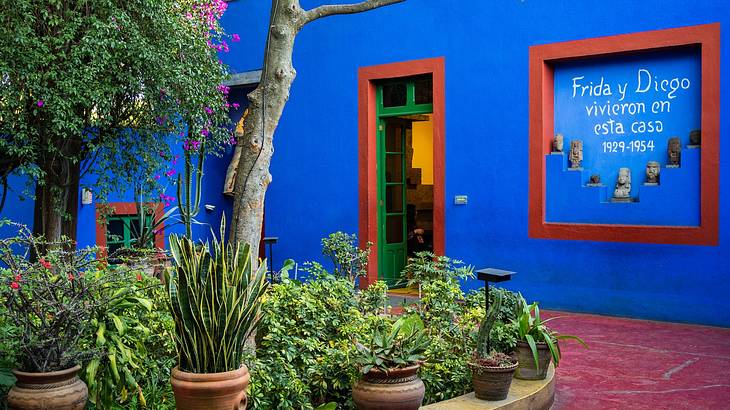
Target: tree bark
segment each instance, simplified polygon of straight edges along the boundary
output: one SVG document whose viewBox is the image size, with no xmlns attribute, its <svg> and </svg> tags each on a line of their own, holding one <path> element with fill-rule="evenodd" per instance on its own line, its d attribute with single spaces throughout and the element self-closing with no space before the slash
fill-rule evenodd
<svg viewBox="0 0 730 410">
<path fill-rule="evenodd" d="M 298 0 L 272 0 L 272 12 L 262 75 L 259 86 L 248 95 L 250 101 L 249 114 L 244 123 L 244 135 L 239 141 L 241 152 L 234 192 L 234 206 L 230 234 L 231 241 L 251 244 L 251 249 L 258 249 L 261 238 L 265 193 L 272 179 L 269 168 L 273 152 L 273 136 L 289 96 L 290 88 L 296 74 L 292 61 L 295 38 L 301 28 L 314 20 L 332 15 L 357 13 L 401 2 L 406 0 L 369 0 L 354 4 L 324 5 L 306 11 L 302 9 Z"/>
<path fill-rule="evenodd" d="M 63 235 L 76 241 L 78 203 L 80 172 L 80 164 L 64 159 L 52 159 L 43 164 L 42 168 L 44 172 L 43 181 L 36 182 L 33 232 L 37 235 L 42 235 L 49 243 L 58 243 Z"/>
</svg>

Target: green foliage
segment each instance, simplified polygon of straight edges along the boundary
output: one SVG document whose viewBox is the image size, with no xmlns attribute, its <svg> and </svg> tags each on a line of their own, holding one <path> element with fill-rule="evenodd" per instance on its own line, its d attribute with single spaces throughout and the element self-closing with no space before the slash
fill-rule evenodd
<svg viewBox="0 0 730 410">
<path fill-rule="evenodd" d="M 365 249 L 359 249 L 357 246 L 357 235 L 338 231 L 322 239 L 322 254 L 330 258 L 334 266 L 333 273 L 336 276 L 346 278 L 353 282 L 359 277 L 366 275 L 368 258 L 371 251 L 372 242 L 367 243 Z"/>
<path fill-rule="evenodd" d="M 43 372 L 62 370 L 81 363 L 95 353 L 95 349 L 79 342 L 95 312 L 108 309 L 115 298 L 124 296 L 123 292 L 113 295 L 103 291 L 107 289 L 120 289 L 129 278 L 129 272 L 122 269 L 106 269 L 95 258 L 96 249 L 92 248 L 69 251 L 65 249 L 74 249 L 74 245 L 69 239 L 53 244 L 31 234 L 26 226 L 0 220 L 0 226 L 10 225 L 18 229 L 17 235 L 9 238 L 0 239 L 0 262 L 9 268 L 0 268 L 0 298 L 4 303 L 8 313 L 8 320 L 18 334 L 17 343 L 16 364 L 22 371 Z M 29 258 L 31 252 L 38 256 L 38 262 L 32 262 Z"/>
<path fill-rule="evenodd" d="M 8 170 L 35 178 L 40 184 L 59 188 L 78 180 L 84 170 L 95 174 L 97 198 L 103 199 L 109 191 L 144 180 L 151 189 L 156 183 L 150 176 L 161 172 L 170 158 L 168 143 L 177 143 L 185 139 L 207 140 L 209 150 L 230 140 L 228 110 L 225 91 L 218 87 L 227 76 L 227 67 L 219 63 L 213 44 L 221 43 L 226 37 L 218 23 L 219 11 L 209 20 L 199 12 L 220 1 L 186 0 L 20 0 L 3 9 L 0 30 L 0 132 L 0 155 L 3 171 Z"/>
<path fill-rule="evenodd" d="M 128 225 L 133 237 L 131 245 L 134 250 L 146 250 L 154 247 L 154 240 L 158 230 L 165 226 L 169 229 L 170 227 L 175 225 L 173 218 L 178 208 L 176 207 L 169 208 L 163 215 L 158 218 L 156 216 L 154 207 L 144 202 L 143 196 L 140 191 L 136 203 L 136 217 L 131 220 L 124 220 L 125 225 Z"/>
<path fill-rule="evenodd" d="M 98 311 L 91 323 L 92 327 L 87 333 L 83 343 L 96 347 L 103 353 L 86 364 L 80 374 L 89 387 L 89 400 L 97 408 L 104 409 L 122 405 L 128 408 L 138 405 L 144 407 L 146 403 L 155 404 L 155 409 L 166 400 L 153 394 L 169 383 L 169 369 L 175 365 L 175 348 L 172 338 L 174 324 L 167 308 L 167 297 L 162 284 L 158 279 L 138 273 L 135 279 L 129 281 L 124 288 L 103 290 L 119 295 L 108 309 Z"/>
<path fill-rule="evenodd" d="M 253 263 L 249 245 L 225 243 L 225 219 L 222 219 L 220 232 L 221 240 L 213 239 L 212 247 L 208 243 L 197 245 L 190 239 L 172 234 L 169 238 L 169 246 L 175 265 L 172 275 L 166 275 L 171 312 L 175 322 L 175 338 L 181 370 L 196 373 L 211 373 L 237 370 L 243 362 L 243 348 L 246 340 L 256 328 L 260 315 L 260 299 L 264 295 L 268 285 L 265 279 L 266 266 L 262 264 L 256 268 Z"/>
<path fill-rule="evenodd" d="M 372 330 L 372 334 L 364 339 L 365 344 L 356 343 L 359 354 L 355 361 L 361 366 L 361 371 L 364 375 L 372 369 L 377 369 L 386 372 L 391 369 L 408 367 L 419 363 L 424 358 L 423 353 L 426 349 L 428 341 L 424 333 L 424 323 L 417 314 L 402 317 L 393 323 L 387 322 L 381 323 Z"/>
<path fill-rule="evenodd" d="M 263 301 L 261 321 L 257 333 L 257 354 L 249 360 L 251 371 L 250 403 L 253 408 L 280 409 L 311 409 L 322 404 L 332 402 L 347 404 L 351 398 L 351 386 L 358 376 L 358 367 L 354 361 L 356 350 L 351 338 L 369 334 L 369 329 L 383 319 L 376 316 L 365 317 L 360 310 L 350 281 L 330 275 L 323 274 L 303 283 L 283 277 L 281 283 L 272 286 Z"/>
<path fill-rule="evenodd" d="M 517 329 L 518 339 L 527 343 L 530 348 L 534 358 L 536 368 L 539 367 L 538 360 L 537 343 L 546 343 L 549 349 L 554 363 L 557 368 L 561 357 L 561 352 L 558 342 L 562 339 L 572 339 L 587 347 L 587 345 L 583 340 L 576 336 L 568 335 L 560 335 L 550 329 L 544 324 L 560 317 L 554 317 L 544 320 L 541 319 L 539 307 L 537 302 L 528 305 L 525 299 L 519 294 L 518 314 L 514 321 Z"/>
<path fill-rule="evenodd" d="M 11 321 L 2 296 L 0 294 L 0 409 L 5 409 L 5 397 L 10 389 L 15 384 L 15 378 L 11 371 L 17 361 L 16 354 L 20 350 L 19 339 L 21 330 Z"/>
<path fill-rule="evenodd" d="M 180 217 L 185 227 L 186 237 L 192 237 L 192 224 L 195 217 L 200 212 L 200 203 L 202 191 L 202 181 L 205 156 L 204 145 L 197 150 L 197 163 L 195 167 L 193 165 L 191 150 L 185 150 L 184 159 L 185 164 L 184 168 L 185 180 L 182 174 L 178 174 L 177 185 L 177 194 L 178 200 L 181 206 L 180 211 Z M 192 180 L 195 176 L 195 181 Z"/>
<path fill-rule="evenodd" d="M 491 351 L 490 340 L 491 332 L 496 322 L 496 317 L 497 313 L 501 307 L 502 301 L 502 294 L 497 292 L 494 302 L 489 304 L 489 308 L 479 326 L 476 350 L 476 359 L 484 359 L 488 357 Z"/>
<path fill-rule="evenodd" d="M 466 265 L 460 260 L 452 259 L 446 256 L 437 256 L 428 251 L 416 252 L 415 257 L 409 258 L 408 262 L 403 271 L 404 276 L 408 279 L 408 286 L 419 285 L 424 285 L 435 281 L 452 282 L 458 281 L 458 279 L 464 279 L 473 277 L 473 267 Z"/>
<path fill-rule="evenodd" d="M 388 294 L 387 296 L 388 287 L 387 283 L 383 281 L 376 281 L 367 288 L 360 291 L 358 300 L 361 311 L 365 314 L 377 314 L 385 311 L 386 305 L 388 301 Z"/>
</svg>

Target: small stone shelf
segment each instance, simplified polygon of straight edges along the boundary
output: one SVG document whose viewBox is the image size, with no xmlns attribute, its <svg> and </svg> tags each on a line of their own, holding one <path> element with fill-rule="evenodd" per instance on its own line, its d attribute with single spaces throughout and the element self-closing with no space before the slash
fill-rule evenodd
<svg viewBox="0 0 730 410">
<path fill-rule="evenodd" d="M 513 379 L 509 393 L 506 399 L 499 401 L 488 401 L 476 399 L 473 392 L 468 394 L 444 401 L 421 407 L 424 410 L 484 410 L 488 409 L 513 410 L 546 410 L 550 408 L 554 402 L 555 386 L 555 370 L 552 364 L 548 370 L 547 376 L 545 380 L 532 381 Z"/>
</svg>

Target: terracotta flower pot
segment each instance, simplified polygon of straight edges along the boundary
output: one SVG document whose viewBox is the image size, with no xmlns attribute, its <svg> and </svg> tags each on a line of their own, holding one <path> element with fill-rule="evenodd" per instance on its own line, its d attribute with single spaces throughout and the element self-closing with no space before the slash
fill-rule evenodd
<svg viewBox="0 0 730 410">
<path fill-rule="evenodd" d="M 66 410 L 83 410 L 88 400 L 88 390 L 86 384 L 76 376 L 81 367 L 77 365 L 71 368 L 59 371 L 43 373 L 32 373 L 15 370 L 11 370 L 17 379 L 16 383 L 9 392 L 7 397 L 9 409 L 18 410 L 36 410 L 43 409 Z"/>
<path fill-rule="evenodd" d="M 175 398 L 177 410 L 245 410 L 247 403 L 246 391 L 250 378 L 248 369 L 245 365 L 234 371 L 215 373 L 190 373 L 179 370 L 177 366 L 171 371 L 171 383 Z"/>
<path fill-rule="evenodd" d="M 353 387 L 353 400 L 357 409 L 366 410 L 384 409 L 395 410 L 416 410 L 421 406 L 425 393 L 425 386 L 417 374 L 420 364 L 400 369 L 392 369 L 387 373 L 373 368 L 359 380 Z"/>
<path fill-rule="evenodd" d="M 548 368 L 552 357 L 549 349 L 546 343 L 536 343 L 538 354 L 538 367 L 536 370 L 534 357 L 528 343 L 521 341 L 517 341 L 517 351 L 518 367 L 514 377 L 526 380 L 542 380 L 546 378 Z"/>
<path fill-rule="evenodd" d="M 483 400 L 488 400 L 493 401 L 505 399 L 508 394 L 512 380 L 518 365 L 517 363 L 508 367 L 496 367 L 482 366 L 475 363 L 470 363 L 470 367 L 472 371 L 472 377 L 474 390 L 476 398 Z"/>
</svg>

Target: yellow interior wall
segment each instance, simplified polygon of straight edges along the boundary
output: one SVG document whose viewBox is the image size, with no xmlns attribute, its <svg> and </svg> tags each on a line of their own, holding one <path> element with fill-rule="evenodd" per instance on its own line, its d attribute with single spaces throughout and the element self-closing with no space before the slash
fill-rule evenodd
<svg viewBox="0 0 730 410">
<path fill-rule="evenodd" d="M 412 168 L 421 168 L 422 172 L 422 184 L 427 185 L 433 185 L 433 127 L 431 114 L 428 121 L 418 121 L 412 123 L 412 142 L 414 153 L 413 152 Z"/>
</svg>

